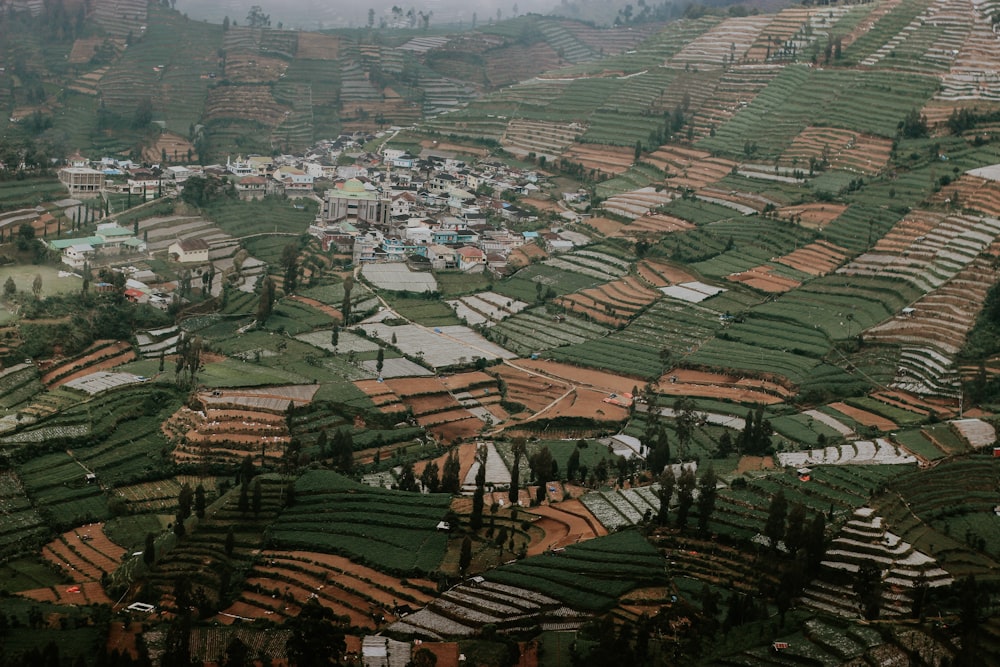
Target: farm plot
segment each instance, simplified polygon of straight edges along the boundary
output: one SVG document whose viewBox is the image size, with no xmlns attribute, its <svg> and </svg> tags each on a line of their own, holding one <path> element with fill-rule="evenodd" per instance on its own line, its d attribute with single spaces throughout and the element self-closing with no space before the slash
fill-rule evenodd
<svg viewBox="0 0 1000 667">
<path fill-rule="evenodd" d="M 9 556 L 45 537 L 48 530 L 40 514 L 30 503 L 18 476 L 12 472 L 2 472 L 0 476 L 0 555 Z"/>
<path fill-rule="evenodd" d="M 910 305 L 906 313 L 897 313 L 890 319 L 870 329 L 866 334 L 873 339 L 905 344 L 917 341 L 921 341 L 943 352 L 945 357 L 942 361 L 948 365 L 973 327 L 985 297 L 988 286 L 996 281 L 996 271 L 990 259 L 978 257 L 940 287 L 924 295 Z"/>
<path fill-rule="evenodd" d="M 505 398 L 508 404 L 515 406 L 522 406 L 529 416 L 556 402 L 570 390 L 570 385 L 553 378 L 538 375 L 510 366 L 503 365 L 490 370 L 502 382 L 506 389 Z"/>
<path fill-rule="evenodd" d="M 915 464 L 918 460 L 887 440 L 879 438 L 874 441 L 856 441 L 852 443 L 800 452 L 784 452 L 776 455 L 780 465 L 796 468 L 817 465 L 896 465 Z"/>
<path fill-rule="evenodd" d="M 526 588 L 556 599 L 573 608 L 594 612 L 610 609 L 620 596 L 641 585 L 665 584 L 664 559 L 636 530 L 626 530 L 614 534 L 566 547 L 565 551 L 526 559 L 490 571 L 483 575 L 488 581 Z"/>
<path fill-rule="evenodd" d="M 325 350 L 340 354 L 353 352 L 362 353 L 376 352 L 381 347 L 375 342 L 346 330 L 339 331 L 337 335 L 338 340 L 336 347 L 332 343 L 332 331 L 325 331 L 321 330 L 302 334 L 295 337 L 296 339 Z"/>
<path fill-rule="evenodd" d="M 640 237 L 654 237 L 658 239 L 664 235 L 694 229 L 695 225 L 685 220 L 660 213 L 651 213 L 632 219 L 628 224 L 621 224 L 614 230 L 604 230 L 607 236 Z M 600 220 L 593 218 L 587 223 L 600 229 Z"/>
<path fill-rule="evenodd" d="M 689 42 L 675 55 L 668 61 L 669 67 L 682 68 L 694 66 L 723 68 L 728 63 L 742 61 L 747 51 L 757 38 L 758 34 L 771 22 L 772 17 L 767 15 L 733 18 L 726 20 Z"/>
<path fill-rule="evenodd" d="M 442 561 L 448 536 L 435 529 L 448 510 L 451 498 L 443 494 L 426 495 L 387 491 L 358 484 L 329 471 L 309 471 L 296 481 L 296 504 L 282 513 L 280 520 L 271 531 L 271 542 L 279 547 L 317 549 L 345 556 L 358 563 L 402 575 L 435 571 Z"/>
<path fill-rule="evenodd" d="M 568 146 L 561 155 L 562 159 L 582 165 L 585 170 L 594 172 L 600 178 L 601 174 L 616 175 L 625 172 L 632 166 L 634 159 L 634 151 L 628 147 L 599 146 L 588 144 L 575 143 Z"/>
<path fill-rule="evenodd" d="M 161 355 L 170 355 L 175 353 L 177 344 L 179 340 L 179 328 L 174 326 L 142 332 L 137 332 L 136 337 L 140 356 L 147 359 L 157 357 Z"/>
<path fill-rule="evenodd" d="M 996 240 L 1000 230 L 1000 222 L 990 218 L 960 215 L 947 215 L 925 211 L 913 211 L 875 244 L 874 248 L 841 268 L 838 273 L 851 276 L 864 275 L 889 275 L 908 281 L 924 293 L 939 287 L 965 267 Z"/>
<path fill-rule="evenodd" d="M 801 285 L 801 281 L 777 274 L 774 266 L 766 264 L 726 276 L 728 280 L 745 285 L 761 291 L 773 294 L 787 292 Z"/>
<path fill-rule="evenodd" d="M 936 79 L 911 74 L 850 70 L 814 70 L 798 66 L 787 66 L 769 85 L 716 132 L 716 136 L 702 139 L 697 147 L 734 155 L 741 153 L 749 137 L 753 137 L 760 157 L 777 158 L 787 150 L 792 140 L 810 125 L 833 126 L 889 139 L 895 136 L 896 126 L 914 105 L 919 106 L 935 92 Z M 863 99 L 866 112 L 860 114 L 859 101 Z"/>
<path fill-rule="evenodd" d="M 811 126 L 806 128 L 794 138 L 792 142 L 782 155 L 779 162 L 780 166 L 801 170 L 810 169 L 813 164 L 825 164 L 826 168 L 870 175 L 880 174 L 889 162 L 892 146 L 891 139 L 867 135 L 843 129 Z"/>
<path fill-rule="evenodd" d="M 34 365 L 26 363 L 12 365 L 0 372 L 0 408 L 9 409 L 29 399 L 44 389 L 39 380 L 39 372 Z"/>
<path fill-rule="evenodd" d="M 463 326 L 453 326 L 437 327 L 432 330 L 416 325 L 390 326 L 379 321 L 358 325 L 367 335 L 389 343 L 395 337 L 395 345 L 403 354 L 420 358 L 435 368 L 469 364 L 478 358 L 490 360 L 512 358 L 516 355 L 488 341 L 470 328 Z"/>
<path fill-rule="evenodd" d="M 143 383 L 148 379 L 131 373 L 117 372 L 97 372 L 88 372 L 84 375 L 80 375 L 74 379 L 64 382 L 67 388 L 78 390 L 92 395 L 126 385 Z"/>
<path fill-rule="evenodd" d="M 397 606 L 401 603 L 423 605 L 431 598 L 423 591 L 429 588 L 429 582 L 403 580 L 355 563 L 344 557 L 320 552 L 265 550 L 249 574 L 245 593 L 233 606 L 241 615 L 259 619 L 273 614 L 279 617 L 291 617 L 300 604 L 287 607 L 289 595 L 300 601 L 312 597 L 339 616 L 348 616 L 351 625 L 358 628 L 375 629 L 380 625 L 379 618 L 384 616 L 390 622 L 397 614 Z"/>
<path fill-rule="evenodd" d="M 103 576 L 113 573 L 120 564 L 125 553 L 125 549 L 111 542 L 104 533 L 102 524 L 89 524 L 66 532 L 48 543 L 42 550 L 42 556 L 57 567 L 75 583 L 100 582 Z"/>
<path fill-rule="evenodd" d="M 587 321 L 571 316 L 556 314 L 543 306 L 524 311 L 507 319 L 488 330 L 487 334 L 490 339 L 517 354 L 525 356 L 555 347 L 580 343 L 607 335 L 609 329 L 603 324 Z"/>
<path fill-rule="evenodd" d="M 409 409 L 418 424 L 437 437 L 440 441 L 449 443 L 476 435 L 484 426 L 484 418 L 490 414 L 471 410 L 477 403 L 468 392 L 457 392 L 463 400 L 451 393 L 442 378 L 436 377 L 404 378 L 390 378 L 381 383 L 369 380 L 356 382 L 357 386 L 368 395 L 379 409 L 386 413 L 399 412 Z"/>
<path fill-rule="evenodd" d="M 44 384 L 49 387 L 57 387 L 84 374 L 126 363 L 136 358 L 135 353 L 127 341 L 98 341 L 75 357 L 57 365 L 47 368 L 41 379 Z"/>
<path fill-rule="evenodd" d="M 779 218 L 792 221 L 799 225 L 808 229 L 814 229 L 821 231 L 830 223 L 842 215 L 847 208 L 847 204 L 839 204 L 827 202 L 797 204 L 780 208 L 777 212 Z"/>
<path fill-rule="evenodd" d="M 793 398 L 793 390 L 778 382 L 729 374 L 679 368 L 673 368 L 659 379 L 658 393 L 668 396 L 694 396 L 723 399 L 745 404 L 760 404 L 765 405 L 781 403 Z"/>
<path fill-rule="evenodd" d="M 609 213 L 631 219 L 639 218 L 649 214 L 655 209 L 671 201 L 674 197 L 673 192 L 652 187 L 642 187 L 628 191 L 601 193 L 608 198 L 602 202 L 601 207 Z"/>
<path fill-rule="evenodd" d="M 366 264 L 362 270 L 362 276 L 378 288 L 391 291 L 433 292 L 438 289 L 436 280 L 432 274 L 427 272 L 414 272 L 404 263 L 382 263 L 380 264 Z"/>
<path fill-rule="evenodd" d="M 660 292 L 644 286 L 639 279 L 627 277 L 600 286 L 557 298 L 554 303 L 567 309 L 579 313 L 585 320 L 598 322 L 614 327 L 619 327 L 627 323 L 660 297 Z"/>
<path fill-rule="evenodd" d="M 793 251 L 774 260 L 775 262 L 812 276 L 825 275 L 831 272 L 844 262 L 848 256 L 848 251 L 824 240 L 820 240 Z"/>
<path fill-rule="evenodd" d="M 507 318 L 524 310 L 529 307 L 528 303 L 515 299 L 508 298 L 494 292 L 483 292 L 462 297 L 456 300 L 450 300 L 446 302 L 454 309 L 457 316 L 470 326 L 483 325 L 489 327 L 493 326 Z"/>
<path fill-rule="evenodd" d="M 287 413 L 290 405 L 300 406 L 307 405 L 318 390 L 318 385 L 291 385 L 283 387 L 267 387 L 256 389 L 230 389 L 199 392 L 196 399 L 203 409 L 196 411 L 184 406 L 164 424 L 163 429 L 174 444 L 173 456 L 176 462 L 226 463 L 235 464 L 252 453 L 277 459 L 281 457 L 290 439 L 287 423 Z"/>
<path fill-rule="evenodd" d="M 532 523 L 544 531 L 543 539 L 529 546 L 528 555 L 537 555 L 550 550 L 581 542 L 607 534 L 607 530 L 592 516 L 587 508 L 578 499 L 561 501 L 553 504 L 535 506 L 527 511 L 540 517 Z"/>
<path fill-rule="evenodd" d="M 545 157 L 550 160 L 555 160 L 562 156 L 565 148 L 571 144 L 584 129 L 575 123 L 565 124 L 534 120 L 518 119 L 511 119 L 500 142 L 503 147 L 516 156 L 524 157 L 531 153 Z"/>
<path fill-rule="evenodd" d="M 543 264 L 565 270 L 578 273 L 598 279 L 610 279 L 619 277 L 627 273 L 629 266 L 629 261 L 598 251 L 584 249 L 564 254 L 544 260 Z"/>
</svg>

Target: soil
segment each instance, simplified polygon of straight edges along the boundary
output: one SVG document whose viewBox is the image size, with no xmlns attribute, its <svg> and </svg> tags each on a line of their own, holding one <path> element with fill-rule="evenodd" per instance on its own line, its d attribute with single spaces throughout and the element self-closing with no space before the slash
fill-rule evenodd
<svg viewBox="0 0 1000 667">
<path fill-rule="evenodd" d="M 736 470 L 737 474 L 741 474 L 752 471 L 756 471 L 768 469 L 772 469 L 776 468 L 773 458 L 769 456 L 759 457 L 761 456 L 742 456 L 738 464 Z"/>
<path fill-rule="evenodd" d="M 851 406 L 841 402 L 829 404 L 829 407 L 850 417 L 859 423 L 866 426 L 872 426 L 882 431 L 891 431 L 897 429 L 897 424 L 891 420 L 867 411 L 857 408 Z"/>
</svg>

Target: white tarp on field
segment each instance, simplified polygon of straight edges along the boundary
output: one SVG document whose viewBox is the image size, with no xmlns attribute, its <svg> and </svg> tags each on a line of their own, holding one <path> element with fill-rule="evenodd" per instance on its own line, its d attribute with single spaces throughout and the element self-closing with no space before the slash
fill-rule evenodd
<svg viewBox="0 0 1000 667">
<path fill-rule="evenodd" d="M 697 281 L 693 281 L 659 288 L 666 296 L 692 303 L 697 303 L 722 292 L 727 291 L 723 288 L 714 286 Z"/>
</svg>

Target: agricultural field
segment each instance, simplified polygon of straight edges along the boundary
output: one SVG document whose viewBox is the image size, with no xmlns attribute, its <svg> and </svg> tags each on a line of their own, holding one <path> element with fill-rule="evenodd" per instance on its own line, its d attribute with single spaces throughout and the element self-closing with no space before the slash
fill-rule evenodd
<svg viewBox="0 0 1000 667">
<path fill-rule="evenodd" d="M 359 563 L 401 575 L 426 573 L 436 570 L 443 558 L 447 536 L 434 528 L 448 510 L 449 498 L 444 495 L 407 495 L 366 487 L 331 472 L 317 471 L 303 476 L 296 482 L 296 504 L 282 513 L 280 525 L 271 532 L 271 542 L 284 548 L 308 547 L 346 556 Z"/>
</svg>

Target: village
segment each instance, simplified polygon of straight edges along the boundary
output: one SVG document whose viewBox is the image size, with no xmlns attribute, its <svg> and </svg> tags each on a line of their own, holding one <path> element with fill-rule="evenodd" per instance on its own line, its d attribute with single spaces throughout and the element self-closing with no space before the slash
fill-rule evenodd
<svg viewBox="0 0 1000 667">
<path fill-rule="evenodd" d="M 585 192 L 568 192 L 561 196 L 557 213 L 549 212 L 543 222 L 534 207 L 518 205 L 519 198 L 548 198 L 555 186 L 536 170 L 513 168 L 498 159 L 483 159 L 470 164 L 445 151 L 425 150 L 417 157 L 395 148 L 365 153 L 361 143 L 378 137 L 346 135 L 320 143 L 302 155 L 230 156 L 223 165 L 146 165 L 105 157 L 94 161 L 75 153 L 57 173 L 69 197 L 47 205 L 0 214 L 0 233 L 12 238 L 23 224 L 30 224 L 36 236 L 74 272 L 102 267 L 130 267 L 128 299 L 164 306 L 169 300 L 162 295 L 176 290 L 180 282 L 136 267 L 143 258 L 165 255 L 182 272 L 190 269 L 199 275 L 208 270 L 217 247 L 230 245 L 231 238 L 206 240 L 179 227 L 172 235 L 164 229 L 170 243 L 149 243 L 149 233 L 119 225 L 116 220 L 129 209 L 166 197 L 182 199 L 188 179 L 217 179 L 228 184 L 241 201 L 287 197 L 290 206 L 302 209 L 305 201 L 315 201 L 318 212 L 308 231 L 327 252 L 348 256 L 352 265 L 404 262 L 413 270 L 454 270 L 477 273 L 486 271 L 500 278 L 515 268 L 507 263 L 514 249 L 535 243 L 549 253 L 567 251 L 590 240 L 585 235 L 571 231 L 573 224 L 586 217 L 588 199 Z M 83 228 L 88 221 L 96 224 L 85 236 Z M 60 216 L 70 221 L 66 226 L 55 224 Z M 105 202 L 94 210 L 93 201 Z"/>
</svg>

